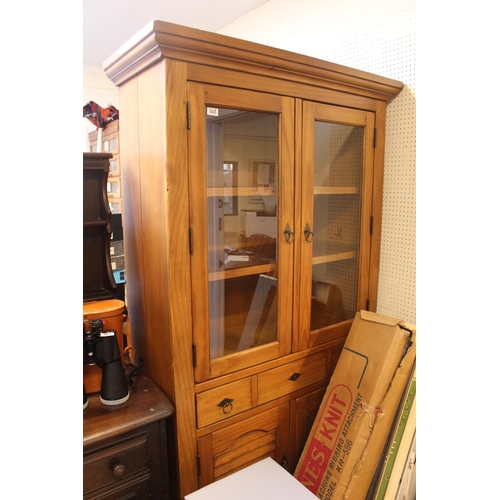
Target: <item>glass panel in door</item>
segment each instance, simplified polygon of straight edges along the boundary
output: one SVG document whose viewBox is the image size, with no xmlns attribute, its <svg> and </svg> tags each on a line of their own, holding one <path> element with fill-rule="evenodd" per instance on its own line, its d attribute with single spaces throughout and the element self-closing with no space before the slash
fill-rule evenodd
<svg viewBox="0 0 500 500">
<path fill-rule="evenodd" d="M 360 198 L 364 153 L 364 127 L 316 121 L 314 128 L 314 193 L 313 220 L 314 234 L 310 237 L 312 244 L 312 290 L 310 324 L 311 331 L 320 329 L 353 318 L 357 308 L 358 272 L 358 256 L 360 225 Z"/>
<path fill-rule="evenodd" d="M 233 354 L 277 340 L 277 237 L 278 133 L 278 114 L 210 106 L 206 106 L 206 165 L 208 248 L 208 291 L 210 360 Z"/>
</svg>

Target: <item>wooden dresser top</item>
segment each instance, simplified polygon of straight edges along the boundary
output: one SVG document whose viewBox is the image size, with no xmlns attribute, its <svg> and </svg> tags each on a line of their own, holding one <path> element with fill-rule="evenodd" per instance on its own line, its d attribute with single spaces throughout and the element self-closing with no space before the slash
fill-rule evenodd
<svg viewBox="0 0 500 500">
<path fill-rule="evenodd" d="M 114 406 L 106 406 L 100 402 L 98 393 L 88 395 L 88 406 L 83 411 L 83 447 L 112 438 L 124 433 L 149 424 L 158 420 L 170 417 L 173 413 L 173 407 L 167 396 L 146 376 L 141 374 L 133 387 L 129 386 L 130 396 L 127 402 Z"/>
</svg>

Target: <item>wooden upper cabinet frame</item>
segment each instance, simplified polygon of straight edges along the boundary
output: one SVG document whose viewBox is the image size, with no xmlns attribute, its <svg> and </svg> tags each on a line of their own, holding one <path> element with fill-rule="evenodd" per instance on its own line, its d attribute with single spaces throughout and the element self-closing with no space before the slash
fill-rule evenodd
<svg viewBox="0 0 500 500">
<path fill-rule="evenodd" d="M 327 89 L 387 101 L 399 93 L 403 86 L 401 82 L 337 64 L 243 40 L 160 21 L 154 19 L 103 63 L 103 69 L 115 85 L 120 85 L 150 66 L 165 58 L 170 58 L 216 68 L 230 69 L 292 82 L 308 84 Z"/>
</svg>

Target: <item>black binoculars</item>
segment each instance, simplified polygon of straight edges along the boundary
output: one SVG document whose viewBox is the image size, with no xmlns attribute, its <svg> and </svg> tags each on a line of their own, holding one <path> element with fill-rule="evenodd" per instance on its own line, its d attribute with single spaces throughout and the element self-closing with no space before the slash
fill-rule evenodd
<svg viewBox="0 0 500 500">
<path fill-rule="evenodd" d="M 84 321 L 83 326 L 83 364 L 94 365 L 99 366 L 102 370 L 101 388 L 99 397 L 101 402 L 106 405 L 117 405 L 123 403 L 128 400 L 130 395 L 127 384 L 122 364 L 119 346 L 115 330 L 103 331 L 103 321 L 100 319 L 94 319 L 89 322 L 90 326 L 90 330 Z M 87 406 L 88 402 L 84 385 L 84 408 Z"/>
</svg>

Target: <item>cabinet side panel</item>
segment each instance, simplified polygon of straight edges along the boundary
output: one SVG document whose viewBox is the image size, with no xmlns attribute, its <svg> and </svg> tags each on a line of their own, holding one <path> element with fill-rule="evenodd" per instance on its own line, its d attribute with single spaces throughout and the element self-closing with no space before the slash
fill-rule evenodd
<svg viewBox="0 0 500 500">
<path fill-rule="evenodd" d="M 144 359 L 147 349 L 147 339 L 144 334 L 144 308 L 142 292 L 144 288 L 143 281 L 143 248 L 141 206 L 140 156 L 138 128 L 138 106 L 137 102 L 138 90 L 137 79 L 136 77 L 120 87 L 120 108 L 122 128 L 120 132 L 122 145 L 121 151 L 122 189 L 122 220 L 124 231 L 124 252 L 126 256 L 127 305 L 132 339 L 132 343 L 136 351 L 135 360 Z"/>
<path fill-rule="evenodd" d="M 186 103 L 186 64 L 163 60 L 120 87 L 123 130 L 121 140 L 121 149 L 123 176 L 124 231 L 127 277 L 127 304 L 130 318 L 133 343 L 136 348 L 136 362 L 143 358 L 145 371 L 167 395 L 175 406 L 174 425 L 169 427 L 175 438 L 171 445 L 176 448 L 176 459 L 172 465 L 178 467 L 180 479 L 177 485 L 182 496 L 197 489 L 195 423 L 193 370 L 192 366 L 191 283 L 190 279 L 188 230 L 189 226 L 188 199 Z"/>
<path fill-rule="evenodd" d="M 130 209 L 140 212 L 142 245 L 141 256 L 141 290 L 135 290 L 137 302 L 141 301 L 143 313 L 143 328 L 139 334 L 145 337 L 145 370 L 158 385 L 170 396 L 170 388 L 164 381 L 171 379 L 163 373 L 168 367 L 170 318 L 168 305 L 167 266 L 168 260 L 166 226 L 167 226 L 165 157 L 166 153 L 165 128 L 165 94 L 164 90 L 165 80 L 165 70 L 164 63 L 160 63 L 139 75 L 137 100 L 138 112 L 138 127 L 140 203 Z"/>
</svg>

